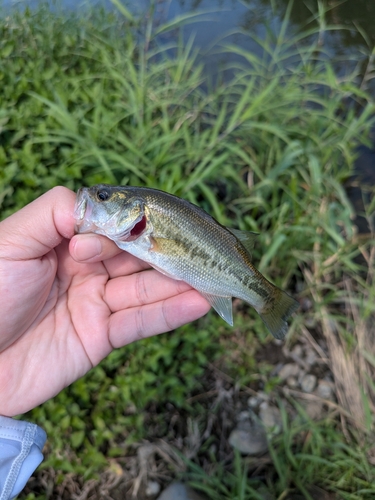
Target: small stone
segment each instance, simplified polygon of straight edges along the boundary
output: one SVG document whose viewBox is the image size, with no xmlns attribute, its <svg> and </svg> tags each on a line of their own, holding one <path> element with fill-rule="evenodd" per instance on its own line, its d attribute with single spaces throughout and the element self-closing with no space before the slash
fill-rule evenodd
<svg viewBox="0 0 375 500">
<path fill-rule="evenodd" d="M 126 409 L 125 408 L 126 415 L 133 415 L 137 413 L 137 407 L 132 403 L 128 403 Z"/>
<path fill-rule="evenodd" d="M 269 397 L 266 393 L 262 391 L 258 391 L 257 395 L 249 397 L 247 401 L 248 407 L 252 410 L 258 408 L 260 404 L 264 401 L 268 401 Z"/>
<path fill-rule="evenodd" d="M 146 496 L 153 496 L 157 495 L 160 491 L 161 488 L 159 483 L 155 481 L 148 481 L 145 492 Z"/>
<path fill-rule="evenodd" d="M 260 406 L 259 416 L 265 428 L 272 431 L 276 433 L 280 432 L 282 427 L 282 421 L 281 414 L 279 408 L 272 406 L 270 406 L 267 402 L 263 402 Z"/>
<path fill-rule="evenodd" d="M 229 437 L 229 443 L 233 448 L 237 450 L 244 455 L 248 455 L 255 456 L 264 454 L 268 449 L 268 445 L 267 440 L 266 433 L 263 427 L 259 425 L 253 425 L 251 430 L 234 429 L 231 433 Z"/>
<path fill-rule="evenodd" d="M 301 358 L 303 353 L 302 348 L 303 347 L 299 344 L 295 345 L 295 346 L 291 352 L 292 355 L 298 358 Z"/>
<path fill-rule="evenodd" d="M 258 391 L 258 396 L 261 400 L 262 401 L 268 401 L 269 399 L 269 395 L 263 391 Z"/>
<path fill-rule="evenodd" d="M 270 377 L 273 377 L 277 375 L 283 367 L 285 363 L 279 362 L 273 368 L 270 373 Z M 288 355 L 286 352 L 285 353 L 283 348 L 283 353 L 285 357 L 288 357 Z M 287 350 L 286 346 L 285 349 L 286 350 Z M 287 352 L 289 352 L 288 350 Z"/>
<path fill-rule="evenodd" d="M 250 415 L 248 411 L 241 411 L 236 417 L 237 422 L 239 422 L 246 421 L 250 419 Z"/>
<path fill-rule="evenodd" d="M 249 396 L 247 403 L 249 408 L 254 409 L 255 409 L 260 405 L 261 401 L 262 400 L 258 397 L 254 396 L 250 397 Z"/>
<path fill-rule="evenodd" d="M 324 380 L 320 380 L 318 384 L 317 391 L 317 395 L 322 398 L 325 399 L 332 399 L 333 395 L 333 393 L 332 384 L 329 382 Z"/>
<path fill-rule="evenodd" d="M 302 382 L 302 381 L 306 374 L 306 371 L 302 369 L 301 369 L 298 375 L 298 378 L 297 379 L 300 386 Z"/>
<path fill-rule="evenodd" d="M 315 388 L 317 380 L 316 376 L 312 374 L 305 374 L 301 381 L 301 388 L 304 392 L 309 393 L 313 392 Z"/>
<path fill-rule="evenodd" d="M 300 369 L 298 365 L 294 363 L 288 363 L 283 366 L 279 372 L 278 375 L 282 380 L 286 380 L 291 376 L 297 376 Z"/>
<path fill-rule="evenodd" d="M 305 352 L 305 361 L 310 367 L 316 363 L 317 357 L 315 353 L 312 349 L 307 349 Z"/>
<path fill-rule="evenodd" d="M 323 405 L 321 402 L 317 401 L 312 401 L 300 400 L 300 404 L 301 403 L 310 419 L 315 420 L 319 420 L 322 418 L 323 410 Z"/>
<path fill-rule="evenodd" d="M 184 484 L 180 482 L 172 482 L 161 494 L 157 500 L 205 500 L 205 498 Z"/>
<path fill-rule="evenodd" d="M 305 297 L 301 299 L 300 304 L 301 310 L 304 312 L 306 312 L 312 309 L 313 305 L 313 303 L 310 298 Z"/>
<path fill-rule="evenodd" d="M 298 382 L 296 378 L 292 376 L 289 376 L 286 381 L 286 382 L 289 387 L 293 389 L 297 388 L 298 384 Z"/>
</svg>

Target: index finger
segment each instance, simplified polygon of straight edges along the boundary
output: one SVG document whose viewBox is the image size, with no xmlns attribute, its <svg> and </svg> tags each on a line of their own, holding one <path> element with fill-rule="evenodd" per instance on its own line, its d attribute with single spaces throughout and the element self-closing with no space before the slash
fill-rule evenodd
<svg viewBox="0 0 375 500">
<path fill-rule="evenodd" d="M 104 236 L 91 233 L 81 234 L 74 235 L 70 242 L 69 247 L 70 254 L 75 261 L 85 263 L 92 263 L 110 259 L 118 254 L 122 251 L 115 243 Z"/>
<path fill-rule="evenodd" d="M 69 250 L 72 258 L 78 262 L 87 263 L 93 263 L 102 261 L 107 271 L 110 278 L 114 278 L 131 274 L 150 268 L 150 265 L 121 249 L 111 240 L 104 236 L 91 233 L 74 235 L 69 244 Z"/>
</svg>

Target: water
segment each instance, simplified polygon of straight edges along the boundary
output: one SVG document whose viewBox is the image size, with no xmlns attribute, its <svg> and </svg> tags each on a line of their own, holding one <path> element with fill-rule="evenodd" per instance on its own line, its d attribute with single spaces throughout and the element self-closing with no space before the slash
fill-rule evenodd
<svg viewBox="0 0 375 500">
<path fill-rule="evenodd" d="M 290 4 L 290 0 L 121 0 L 134 14 L 141 14 L 149 10 L 151 4 L 155 5 L 155 19 L 161 22 L 166 22 L 178 16 L 206 11 L 210 11 L 208 15 L 200 17 L 199 22 L 189 22 L 184 27 L 185 39 L 194 36 L 194 45 L 202 51 L 207 75 L 213 74 L 221 63 L 226 60 L 210 49 L 217 41 L 229 41 L 255 52 L 260 52 L 259 45 L 249 42 L 249 38 L 232 32 L 243 30 L 262 38 L 265 32 L 264 22 L 268 23 L 272 29 L 277 30 Z M 348 58 L 357 59 L 359 54 L 369 54 L 375 45 L 375 29 L 373 29 L 375 17 L 375 0 L 345 0 L 340 3 L 327 0 L 325 8 L 325 21 L 335 29 L 328 32 L 322 42 L 335 59 L 342 58 L 346 60 L 342 69 L 348 68 Z M 27 6 L 34 8 L 40 3 L 49 4 L 52 10 L 73 11 L 85 11 L 85 7 L 103 7 L 107 9 L 115 9 L 110 0 L 4 0 L 0 2 L 6 10 L 11 7 L 23 8 Z M 318 11 L 319 0 L 295 0 L 290 11 L 289 31 L 294 32 L 318 25 L 314 21 Z"/>
<path fill-rule="evenodd" d="M 226 63 L 233 62 L 235 57 L 219 55 L 217 51 L 211 49 L 219 41 L 232 43 L 259 54 L 260 47 L 248 37 L 241 36 L 238 31 L 243 30 L 262 39 L 265 33 L 265 22 L 276 32 L 290 4 L 290 0 L 120 0 L 135 14 L 142 14 L 149 11 L 151 3 L 155 6 L 155 18 L 157 22 L 164 23 L 179 16 L 205 11 L 210 13 L 199 17 L 199 22 L 189 21 L 184 27 L 185 40 L 194 35 L 194 46 L 200 49 L 205 67 L 206 75 L 215 75 L 217 69 Z M 327 33 L 321 41 L 333 59 L 346 61 L 339 67 L 343 74 L 358 63 L 359 54 L 362 54 L 363 74 L 365 74 L 365 54 L 369 54 L 375 45 L 375 29 L 373 29 L 375 17 L 375 0 L 345 0 L 340 2 L 325 1 L 325 23 L 335 28 Z M 16 6 L 20 8 L 27 6 L 34 8 L 40 3 L 49 4 L 52 10 L 85 12 L 86 7 L 103 7 L 107 9 L 115 9 L 110 0 L 4 0 L 0 1 L 6 9 Z M 315 21 L 318 11 L 319 0 L 294 0 L 290 13 L 289 32 L 296 32 L 318 25 Z M 368 84 L 373 86 L 375 93 L 375 72 L 371 72 Z"/>
<path fill-rule="evenodd" d="M 208 48 L 214 40 L 233 30 L 241 28 L 255 33 L 259 32 L 260 26 L 263 21 L 272 17 L 276 21 L 283 18 L 291 0 L 153 0 L 123 0 L 124 4 L 134 13 L 144 12 L 148 10 L 151 3 L 155 3 L 157 15 L 166 20 L 185 14 L 207 10 L 211 12 L 209 21 L 188 24 L 187 33 L 196 32 L 196 45 L 204 49 Z M 325 17 L 328 25 L 344 28 L 338 32 L 332 32 L 324 42 L 334 48 L 337 54 L 346 55 L 366 51 L 371 47 L 375 46 L 375 32 L 374 28 L 375 12 L 375 0 L 345 0 L 340 3 L 327 1 Z M 42 3 L 48 3 L 53 10 L 57 4 L 64 10 L 80 10 L 84 6 L 103 6 L 108 9 L 114 8 L 110 0 L 2 0 L 1 4 L 7 8 L 14 6 L 20 7 L 29 6 L 33 8 Z M 300 30 L 312 25 L 311 20 L 318 11 L 318 0 L 295 0 L 290 13 L 291 24 L 294 29 Z"/>
</svg>

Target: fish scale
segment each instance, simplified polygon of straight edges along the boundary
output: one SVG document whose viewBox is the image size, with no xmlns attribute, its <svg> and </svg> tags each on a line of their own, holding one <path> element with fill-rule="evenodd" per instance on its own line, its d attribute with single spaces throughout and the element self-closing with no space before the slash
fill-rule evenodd
<svg viewBox="0 0 375 500">
<path fill-rule="evenodd" d="M 298 303 L 286 293 L 272 284 L 253 266 L 248 248 L 254 238 L 254 234 L 225 228 L 202 209 L 178 197 L 155 189 L 138 187 L 98 185 L 90 188 L 82 188 L 78 191 L 75 212 L 77 233 L 93 232 L 104 235 L 111 239 L 122 249 L 149 263 L 153 267 L 168 276 L 186 282 L 201 293 L 228 324 L 233 324 L 231 297 L 236 297 L 246 301 L 255 308 L 275 338 L 283 338 L 287 331 L 287 320 L 298 307 Z"/>
<path fill-rule="evenodd" d="M 173 240 L 182 251 L 176 253 L 178 263 L 172 258 L 170 246 L 168 255 L 164 267 L 173 269 L 181 268 L 181 274 L 188 272 L 187 279 L 194 288 L 198 287 L 202 290 L 209 292 L 212 286 L 212 280 L 216 279 L 215 286 L 224 289 L 219 294 L 225 296 L 233 296 L 246 299 L 248 287 L 257 275 L 261 275 L 252 264 L 248 254 L 242 245 L 232 233 L 200 209 L 195 217 L 190 218 L 190 227 L 181 231 L 181 226 L 174 224 L 172 230 L 168 226 L 168 232 L 163 232 L 167 221 L 189 217 L 189 213 L 198 208 L 182 199 L 177 208 L 173 208 L 170 203 L 166 203 L 163 217 L 160 210 L 156 215 L 151 215 L 151 221 L 154 226 L 154 235 L 164 237 L 168 240 Z M 210 233 L 210 247 L 214 250 L 210 252 L 202 246 L 202 239 L 207 237 Z M 269 291 L 258 287 L 257 293 L 264 298 L 269 298 Z M 155 201 L 151 193 L 149 200 L 145 195 L 146 203 L 154 207 Z M 228 247 L 235 247 L 238 253 L 228 252 Z M 227 276 L 228 281 L 223 288 L 223 276 Z M 215 276 L 210 270 L 218 271 L 220 276 Z M 190 233 L 189 239 L 184 236 L 185 231 Z M 193 281 L 196 275 L 198 281 Z M 205 217 L 200 220 L 202 213 Z M 185 261 L 185 267 L 181 262 Z M 211 279 L 207 282 L 207 276 Z"/>
</svg>

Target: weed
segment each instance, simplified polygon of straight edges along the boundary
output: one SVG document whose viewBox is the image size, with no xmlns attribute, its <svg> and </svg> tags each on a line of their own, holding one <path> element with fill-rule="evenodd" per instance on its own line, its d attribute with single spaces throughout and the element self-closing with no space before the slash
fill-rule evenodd
<svg viewBox="0 0 375 500">
<path fill-rule="evenodd" d="M 253 257 L 258 268 L 280 286 L 300 291 L 300 298 L 311 298 L 314 333 L 322 333 L 329 344 L 347 442 L 335 418 L 327 418 L 322 422 L 291 422 L 285 413 L 283 435 L 270 443 L 270 456 L 262 477 L 253 477 L 254 463 L 237 455 L 229 467 L 211 451 L 209 467 L 195 459 L 189 462 L 192 483 L 214 499 L 261 499 L 264 488 L 280 500 L 296 490 L 309 499 L 316 484 L 349 500 L 374 495 L 369 434 L 373 424 L 374 389 L 372 379 L 375 357 L 370 339 L 373 306 L 372 277 L 373 260 L 372 241 L 360 244 L 352 221 L 354 213 L 343 186 L 351 176 L 357 143 L 366 141 L 373 123 L 374 105 L 356 68 L 340 77 L 321 42 L 325 27 L 322 9 L 319 26 L 291 36 L 288 10 L 277 34 L 268 29 L 266 39 L 254 39 L 262 49 L 260 56 L 223 41 L 220 49 L 243 58 L 210 90 L 201 85 L 206 81 L 191 39 L 162 45 L 157 36 L 177 27 L 184 19 L 154 28 L 152 16 L 142 24 L 115 0 L 123 17 L 105 13 L 66 18 L 42 9 L 17 13 L 0 19 L 0 73 L 3 87 L 0 97 L 0 210 L 3 218 L 59 183 L 72 189 L 101 182 L 151 186 L 174 193 L 202 206 L 222 223 L 260 233 Z M 165 418 L 166 407 L 189 414 L 194 430 L 197 407 L 189 404 L 203 386 L 209 363 L 223 355 L 224 346 L 235 345 L 222 360 L 222 370 L 243 386 L 259 376 L 267 378 L 267 367 L 255 367 L 253 352 L 242 339 L 267 343 L 261 321 L 243 310 L 238 314 L 235 334 L 213 316 L 157 339 L 149 339 L 111 353 L 97 368 L 50 401 L 32 411 L 29 417 L 47 429 L 50 450 L 42 468 L 59 471 L 53 481 L 62 483 L 65 472 L 91 479 L 108 464 L 109 457 L 127 457 L 139 439 L 161 437 L 170 430 Z M 291 325 L 290 340 L 307 330 L 302 314 Z M 201 444 L 205 454 L 210 448 L 209 435 Z M 372 220 L 374 206 L 369 204 L 366 215 Z M 144 424 L 152 419 L 154 434 Z M 360 264 L 354 259 L 361 253 L 365 260 Z"/>
</svg>

